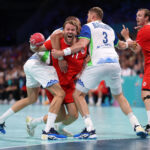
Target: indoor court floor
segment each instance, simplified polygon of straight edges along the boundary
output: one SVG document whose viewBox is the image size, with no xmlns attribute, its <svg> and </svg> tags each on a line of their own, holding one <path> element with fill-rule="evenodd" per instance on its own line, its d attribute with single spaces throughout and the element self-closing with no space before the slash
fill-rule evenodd
<svg viewBox="0 0 150 150">
<path fill-rule="evenodd" d="M 137 137 L 130 124 L 128 118 L 121 111 L 119 107 L 110 106 L 108 107 L 102 107 L 90 106 L 90 111 L 93 122 L 96 129 L 97 135 L 98 136 L 97 140 L 80 140 L 74 139 L 70 137 L 65 140 L 45 141 L 40 140 L 42 130 L 46 126 L 40 125 L 36 128 L 36 132 L 34 137 L 29 137 L 26 131 L 26 124 L 25 122 L 26 116 L 38 117 L 42 116 L 48 112 L 48 106 L 37 105 L 33 105 L 29 106 L 8 119 L 6 122 L 6 134 L 4 135 L 0 134 L 0 150 L 4 149 L 5 150 L 99 150 L 97 149 L 106 150 L 150 150 L 150 139 L 149 137 L 145 139 L 141 139 Z M 142 125 L 146 125 L 147 121 L 146 111 L 145 111 L 144 107 L 133 107 L 133 111 L 139 120 Z M 79 133 L 84 127 L 84 123 L 80 115 L 79 119 L 69 126 L 66 129 L 75 134 Z M 10 107 L 10 105 L 0 105 L 0 115 Z"/>
</svg>

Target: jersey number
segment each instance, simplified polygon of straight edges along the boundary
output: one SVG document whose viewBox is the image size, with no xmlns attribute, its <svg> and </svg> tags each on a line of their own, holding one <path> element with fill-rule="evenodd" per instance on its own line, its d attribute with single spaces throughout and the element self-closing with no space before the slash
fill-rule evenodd
<svg viewBox="0 0 150 150">
<path fill-rule="evenodd" d="M 107 43 L 108 41 L 107 33 L 105 32 L 103 32 L 104 37 L 103 42 L 103 43 Z"/>
</svg>

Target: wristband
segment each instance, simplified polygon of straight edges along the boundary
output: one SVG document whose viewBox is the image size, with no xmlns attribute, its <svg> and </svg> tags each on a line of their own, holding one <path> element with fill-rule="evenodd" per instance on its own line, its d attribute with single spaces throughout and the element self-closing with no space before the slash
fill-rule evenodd
<svg viewBox="0 0 150 150">
<path fill-rule="evenodd" d="M 63 50 L 65 56 L 71 55 L 71 49 L 69 47 Z"/>
<path fill-rule="evenodd" d="M 128 42 L 125 42 L 126 47 L 124 48 L 127 49 L 128 47 Z"/>
<path fill-rule="evenodd" d="M 133 40 L 130 38 L 129 37 L 126 41 L 126 42 L 131 41 Z"/>
<path fill-rule="evenodd" d="M 58 60 L 64 60 L 64 58 L 65 57 L 62 56 L 58 57 Z"/>
</svg>

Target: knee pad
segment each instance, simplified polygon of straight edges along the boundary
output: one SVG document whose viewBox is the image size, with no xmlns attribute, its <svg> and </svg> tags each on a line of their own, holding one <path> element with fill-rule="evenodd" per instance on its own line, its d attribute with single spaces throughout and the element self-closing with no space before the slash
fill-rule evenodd
<svg viewBox="0 0 150 150">
<path fill-rule="evenodd" d="M 143 99 L 145 102 L 146 99 L 150 99 L 150 95 L 148 95 L 144 97 Z"/>
</svg>

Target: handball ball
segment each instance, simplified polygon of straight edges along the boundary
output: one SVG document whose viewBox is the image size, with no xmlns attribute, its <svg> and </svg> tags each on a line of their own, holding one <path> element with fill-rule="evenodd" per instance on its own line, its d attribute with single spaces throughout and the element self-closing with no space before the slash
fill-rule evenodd
<svg viewBox="0 0 150 150">
<path fill-rule="evenodd" d="M 31 44 L 38 47 L 42 45 L 43 45 L 44 41 L 45 43 L 45 38 L 43 34 L 39 33 L 33 33 L 35 34 L 31 35 L 30 39 L 29 43 L 30 41 L 30 45 Z"/>
</svg>

